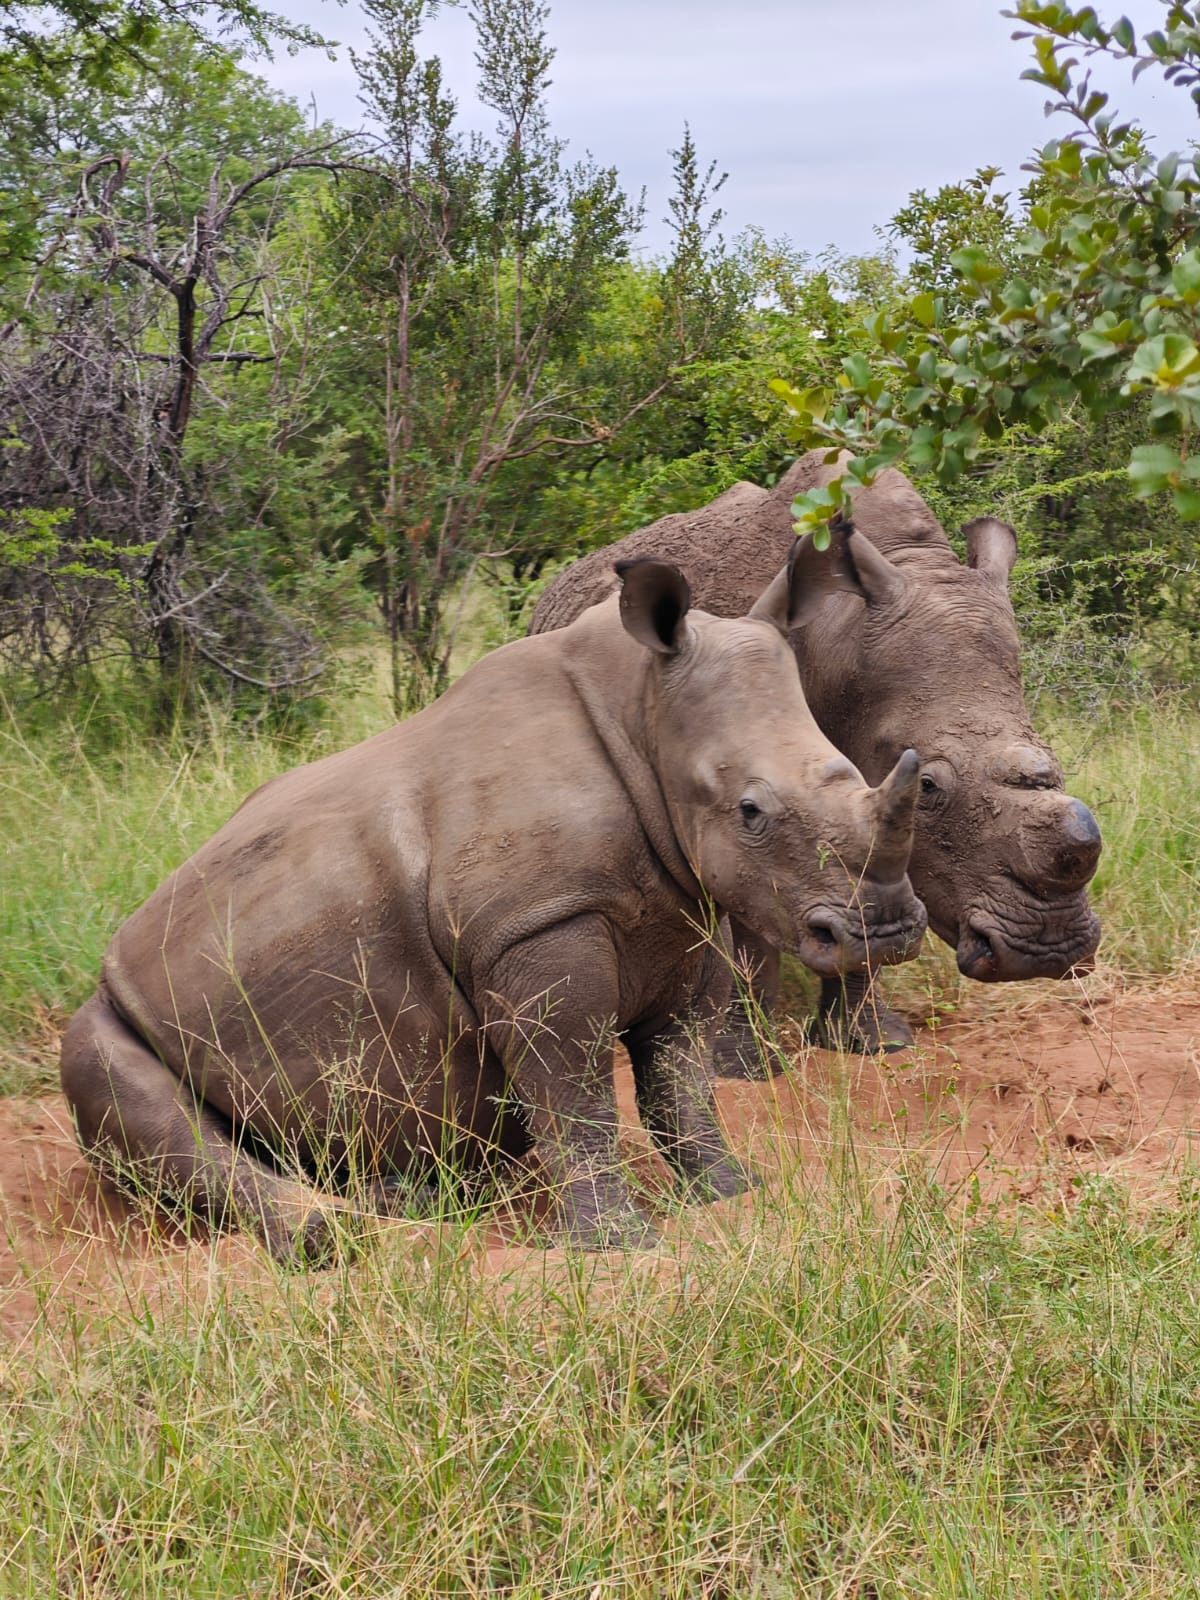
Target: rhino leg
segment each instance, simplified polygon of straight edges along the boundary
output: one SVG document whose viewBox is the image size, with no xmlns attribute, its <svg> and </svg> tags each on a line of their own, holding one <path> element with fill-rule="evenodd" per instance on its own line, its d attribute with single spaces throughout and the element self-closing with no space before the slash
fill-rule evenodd
<svg viewBox="0 0 1200 1600">
<path fill-rule="evenodd" d="M 682 1179 L 686 1189 L 703 1199 L 717 1199 L 739 1194 L 762 1181 L 731 1154 L 718 1121 L 712 1089 L 707 1035 L 714 1031 L 674 1020 L 651 1034 L 627 1034 L 625 1041 L 633 1068 L 640 1114 L 661 1153 Z"/>
<path fill-rule="evenodd" d="M 784 1070 L 784 1063 L 772 1047 L 772 1041 L 764 1026 L 776 1006 L 780 983 L 780 952 L 731 917 L 730 922 L 734 970 L 737 976 L 736 988 L 713 1048 L 714 1067 L 718 1077 L 759 1080 L 774 1076 Z"/>
<path fill-rule="evenodd" d="M 82 1148 L 96 1165 L 137 1197 L 184 1204 L 217 1226 L 246 1221 L 257 1229 L 275 1259 L 287 1265 L 324 1265 L 336 1257 L 339 1241 L 334 1208 L 323 1204 L 307 1185 L 286 1180 L 234 1145 L 226 1121 L 196 1102 L 192 1094 L 116 1011 L 102 988 L 78 1011 L 67 1028 L 62 1044 L 62 1087 L 73 1114 Z"/>
<path fill-rule="evenodd" d="M 618 1150 L 618 1118 L 612 1066 L 612 1024 L 619 996 L 616 955 L 599 919 L 582 918 L 511 948 L 495 965 L 483 1012 L 489 1045 L 498 1053 L 524 1112 L 541 1166 L 555 1192 L 558 1210 L 556 1234 L 565 1244 L 584 1249 L 653 1245 L 659 1236 L 635 1199 Z M 570 975 L 546 984 L 546 973 Z"/>
<path fill-rule="evenodd" d="M 914 1042 L 913 1030 L 906 1020 L 884 1003 L 878 982 L 869 972 L 859 972 L 833 978 L 823 977 L 818 1010 L 810 1025 L 809 1036 L 812 1043 L 827 1048 L 838 1048 L 865 1054 L 889 1053 L 909 1048 Z"/>
</svg>

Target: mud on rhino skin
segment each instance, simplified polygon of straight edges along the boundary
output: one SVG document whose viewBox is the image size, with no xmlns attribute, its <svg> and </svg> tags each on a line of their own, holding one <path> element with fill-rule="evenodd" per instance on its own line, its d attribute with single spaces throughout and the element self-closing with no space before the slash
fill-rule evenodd
<svg viewBox="0 0 1200 1600">
<path fill-rule="evenodd" d="M 955 948 L 960 971 L 980 982 L 1066 976 L 1090 967 L 1101 933 L 1086 894 L 1102 849 L 1099 828 L 1087 806 L 1066 794 L 1061 765 L 1031 724 L 1021 684 L 1018 636 L 1007 584 L 1017 550 L 1014 530 L 992 517 L 966 527 L 967 562 L 960 562 L 934 514 L 902 473 L 888 468 L 870 488 L 852 490 L 852 525 L 835 528 L 827 581 L 790 635 L 810 706 L 822 730 L 870 781 L 877 781 L 906 747 L 922 753 L 921 787 L 910 876 L 936 934 Z M 794 543 L 790 506 L 797 494 L 827 482 L 842 469 L 816 450 L 797 461 L 771 492 L 743 482 L 697 512 L 670 515 L 565 569 L 542 595 L 531 628 L 535 633 L 563 626 L 611 590 L 611 561 L 652 549 L 680 564 L 699 603 L 719 615 L 737 615 L 786 560 Z M 911 1043 L 911 1028 L 887 1007 L 876 985 L 860 974 L 845 984 L 825 978 L 815 1036 L 822 1043 L 837 1035 L 871 1049 Z M 778 983 L 778 953 L 745 930 L 740 939 L 744 961 L 757 968 L 759 997 L 770 1006 Z M 745 1015 L 723 1042 L 727 1069 L 745 1071 Z M 803 564 L 817 558 L 809 538 L 797 557 Z"/>
</svg>

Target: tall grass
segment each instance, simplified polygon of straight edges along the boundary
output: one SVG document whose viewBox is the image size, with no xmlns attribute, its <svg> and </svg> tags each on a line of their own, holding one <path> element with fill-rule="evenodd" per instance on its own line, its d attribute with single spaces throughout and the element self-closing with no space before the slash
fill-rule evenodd
<svg viewBox="0 0 1200 1600">
<path fill-rule="evenodd" d="M 1057 724 L 1050 730 L 1069 770 L 1069 786 L 1093 806 L 1104 833 L 1104 848 L 1093 892 L 1105 926 L 1103 958 L 1136 976 L 1162 974 L 1200 962 L 1200 715 L 1187 703 L 1166 699 L 1108 718 L 1100 728 L 1079 720 Z"/>
<path fill-rule="evenodd" d="M 45 1331 L 0 1368 L 0 1593 L 7 1596 L 509 1596 L 529 1600 L 839 1597 L 1046 1600 L 1193 1595 L 1200 1586 L 1200 1388 L 1200 1193 L 1186 1186 L 1159 1212 L 1134 1214 L 1114 1190 L 1091 1183 L 1066 1215 L 965 1218 L 915 1171 L 886 1204 L 867 1190 L 847 1148 L 839 1177 L 817 1194 L 787 1173 L 726 1233 L 701 1211 L 687 1214 L 676 1252 L 602 1260 L 512 1252 L 505 1275 L 488 1276 L 471 1229 L 448 1225 L 435 1248 L 414 1246 L 412 1228 L 379 1240 L 364 1260 L 323 1277 L 279 1279 L 261 1259 L 247 1276 L 203 1259 L 171 1311 L 114 1310 L 78 1341 Z"/>
<path fill-rule="evenodd" d="M 206 728 L 170 739 L 148 740 L 135 717 L 90 719 L 87 710 L 55 727 L 32 729 L 0 706 L 0 1093 L 33 1086 L 53 1073 L 52 1061 L 26 1047 L 47 1021 L 68 1014 L 93 989 L 102 952 L 116 927 L 170 871 L 214 832 L 251 790 L 278 771 L 363 738 L 391 720 L 384 694 L 371 686 L 341 704 L 333 726 L 290 738 L 241 726 L 214 711 Z M 1106 928 L 1101 957 L 1135 976 L 1171 973 L 1200 959 L 1200 714 L 1178 703 L 1164 703 L 1110 716 L 1104 725 L 1058 715 L 1049 730 L 1067 765 L 1071 789 L 1093 805 L 1105 834 L 1105 848 L 1093 895 Z M 924 982 L 920 963 L 898 979 L 906 993 Z"/>
</svg>

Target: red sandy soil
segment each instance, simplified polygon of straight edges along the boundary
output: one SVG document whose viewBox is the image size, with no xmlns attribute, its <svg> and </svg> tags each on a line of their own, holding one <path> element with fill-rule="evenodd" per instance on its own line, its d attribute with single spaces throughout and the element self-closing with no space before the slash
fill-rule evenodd
<svg viewBox="0 0 1200 1600">
<path fill-rule="evenodd" d="M 1141 1189 L 1158 1187 L 1200 1150 L 1200 982 L 1113 991 L 1094 978 L 1087 992 L 1062 986 L 1028 986 L 1016 1004 L 983 999 L 951 1023 L 921 1031 L 914 1051 L 869 1060 L 798 1048 L 790 1072 L 768 1083 L 721 1082 L 717 1097 L 732 1140 L 770 1180 L 772 1166 L 799 1153 L 818 1177 L 846 1126 L 852 1127 L 860 1159 L 882 1178 L 915 1162 L 950 1188 L 963 1187 L 999 1203 L 1068 1204 L 1084 1173 L 1103 1174 Z M 136 1314 L 150 1303 L 210 1289 L 214 1273 L 268 1274 L 262 1248 L 244 1235 L 191 1243 L 168 1225 L 148 1219 L 97 1179 L 79 1153 L 62 1099 L 0 1098 L 0 1334 L 18 1340 L 31 1329 L 65 1327 L 120 1308 Z M 647 1171 L 653 1163 L 637 1120 L 630 1076 L 623 1059 L 616 1072 L 629 1155 Z M 497 1224 L 480 1255 L 483 1268 L 499 1273 L 545 1253 L 513 1242 Z"/>
</svg>

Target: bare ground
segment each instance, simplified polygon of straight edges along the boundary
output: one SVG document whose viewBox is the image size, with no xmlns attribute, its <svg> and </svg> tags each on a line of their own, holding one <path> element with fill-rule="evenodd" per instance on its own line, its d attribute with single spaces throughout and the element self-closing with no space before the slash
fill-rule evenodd
<svg viewBox="0 0 1200 1600">
<path fill-rule="evenodd" d="M 877 1059 L 844 1057 L 796 1046 L 791 1072 L 768 1083 L 723 1082 L 717 1093 L 731 1139 L 771 1181 L 772 1168 L 801 1156 L 816 1182 L 851 1127 L 860 1164 L 882 1183 L 917 1164 L 948 1187 L 997 1204 L 1068 1205 L 1085 1174 L 1105 1174 L 1138 1190 L 1160 1191 L 1200 1149 L 1200 984 L 1194 977 L 1152 987 L 1119 988 L 1096 976 L 1084 987 L 1033 985 L 1013 1002 L 982 995 L 951 1022 L 921 1031 L 914 1051 Z M 209 1298 L 227 1278 L 271 1280 L 261 1247 L 245 1236 L 189 1240 L 166 1223 L 145 1217 L 97 1179 L 79 1153 L 62 1098 L 0 1098 L 0 1332 L 17 1343 L 35 1328 L 55 1336 L 120 1308 L 139 1318 L 184 1296 Z M 548 1253 L 514 1241 L 511 1219 L 480 1240 L 480 1268 L 498 1274 L 545 1262 Z M 637 1121 L 629 1070 L 622 1059 L 617 1078 L 628 1152 L 654 1188 L 660 1179 Z M 409 1248 L 430 1248 L 435 1230 L 428 1223 L 380 1223 Z M 735 1202 L 710 1210 L 713 1226 L 729 1225 Z"/>
</svg>

